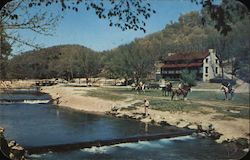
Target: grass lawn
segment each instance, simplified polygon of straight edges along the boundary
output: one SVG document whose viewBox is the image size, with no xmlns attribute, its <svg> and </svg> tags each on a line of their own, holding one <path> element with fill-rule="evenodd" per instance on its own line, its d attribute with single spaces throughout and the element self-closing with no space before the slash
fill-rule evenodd
<svg viewBox="0 0 250 160">
<path fill-rule="evenodd" d="M 165 111 L 175 112 L 178 111 L 188 112 L 195 111 L 202 111 L 202 107 L 205 107 L 199 104 L 195 103 L 190 102 L 192 101 L 174 100 L 176 101 L 166 100 L 152 99 L 150 102 L 151 108 L 158 110 Z"/>
<path fill-rule="evenodd" d="M 112 92 L 106 90 L 102 90 L 99 89 L 95 90 L 91 90 L 87 91 L 87 94 L 83 96 L 85 96 L 88 95 L 86 96 L 97 97 L 105 100 L 109 100 L 116 101 L 123 100 L 127 98 L 125 95 L 120 94 L 116 94 Z"/>
<path fill-rule="evenodd" d="M 223 101 L 225 97 L 224 93 L 223 92 L 219 92 L 203 91 L 194 91 L 190 93 L 189 92 L 188 98 L 192 100 L 197 100 L 214 101 L 219 101 L 231 103 L 235 105 L 249 105 L 249 94 L 247 93 L 235 93 L 233 99 L 234 100 L 227 101 Z"/>
<path fill-rule="evenodd" d="M 157 110 L 175 112 L 179 111 L 188 112 L 197 111 L 204 115 L 209 113 L 205 108 L 215 109 L 214 110 L 219 113 L 223 113 L 226 117 L 243 118 L 249 119 L 249 94 L 245 93 L 236 93 L 233 100 L 226 101 L 222 99 L 224 99 L 224 92 L 198 91 L 194 91 L 188 94 L 188 101 L 178 100 L 170 101 L 170 97 L 166 97 L 162 96 L 161 90 L 154 89 L 148 90 L 144 93 L 139 94 L 138 95 L 136 91 L 132 91 L 128 88 L 120 88 L 118 87 L 110 88 L 101 87 L 96 90 L 87 91 L 87 96 L 98 97 L 104 99 L 116 101 L 120 100 L 124 100 L 129 97 L 135 100 L 140 99 L 144 99 L 146 96 L 150 102 L 150 107 Z M 138 104 L 135 106 L 142 106 L 143 104 Z M 230 112 L 232 111 L 238 111 L 239 113 Z"/>
<path fill-rule="evenodd" d="M 197 82 L 197 85 L 192 88 L 196 88 L 201 89 L 199 88 L 204 89 L 219 89 L 221 85 L 220 83 L 215 83 L 201 82 Z"/>
</svg>

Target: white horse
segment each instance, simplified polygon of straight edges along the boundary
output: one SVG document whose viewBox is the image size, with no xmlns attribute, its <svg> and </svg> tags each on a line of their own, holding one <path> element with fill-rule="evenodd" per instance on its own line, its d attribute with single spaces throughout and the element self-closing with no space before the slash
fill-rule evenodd
<svg viewBox="0 0 250 160">
<path fill-rule="evenodd" d="M 140 83 L 136 85 L 134 82 L 131 86 L 132 88 L 132 90 L 137 91 L 137 94 L 140 94 L 141 92 L 145 93 L 145 83 L 144 85 L 141 81 Z"/>
</svg>

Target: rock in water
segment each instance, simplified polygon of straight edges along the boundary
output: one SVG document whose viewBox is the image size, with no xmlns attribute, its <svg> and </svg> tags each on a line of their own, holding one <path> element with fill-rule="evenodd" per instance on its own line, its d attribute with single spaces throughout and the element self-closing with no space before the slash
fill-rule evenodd
<svg viewBox="0 0 250 160">
<path fill-rule="evenodd" d="M 14 160 L 15 159 L 21 160 L 25 153 L 25 152 L 24 148 L 18 145 L 11 147 L 11 152 L 14 156 Z"/>
<path fill-rule="evenodd" d="M 219 139 L 222 134 L 221 134 L 217 132 L 211 132 L 210 135 L 211 138 L 216 140 Z"/>
<path fill-rule="evenodd" d="M 248 148 L 249 147 L 248 140 L 245 138 L 238 138 L 236 141 L 236 143 L 239 147 L 240 146 L 244 148 Z"/>
<path fill-rule="evenodd" d="M 16 142 L 13 140 L 11 140 L 8 144 L 8 145 L 10 148 L 16 145 Z"/>
</svg>

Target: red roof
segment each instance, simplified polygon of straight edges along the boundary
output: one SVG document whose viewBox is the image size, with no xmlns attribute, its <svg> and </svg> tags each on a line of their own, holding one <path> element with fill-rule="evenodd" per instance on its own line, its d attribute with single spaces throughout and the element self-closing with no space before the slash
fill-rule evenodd
<svg viewBox="0 0 250 160">
<path fill-rule="evenodd" d="M 190 53 L 176 53 L 170 56 L 166 57 L 165 61 L 174 61 L 185 60 L 189 60 L 202 59 L 206 58 L 209 54 L 209 52 L 194 52 Z"/>
<path fill-rule="evenodd" d="M 197 67 L 201 67 L 203 63 L 190 63 L 188 64 L 165 64 L 160 68 L 184 68 Z"/>
</svg>

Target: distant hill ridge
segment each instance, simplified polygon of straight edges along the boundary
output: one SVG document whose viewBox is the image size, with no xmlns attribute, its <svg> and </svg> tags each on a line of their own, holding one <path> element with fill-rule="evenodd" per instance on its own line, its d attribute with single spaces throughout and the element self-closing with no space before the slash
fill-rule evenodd
<svg viewBox="0 0 250 160">
<path fill-rule="evenodd" d="M 74 50 L 87 50 L 91 52 L 95 52 L 95 51 L 91 49 L 81 45 L 77 44 L 65 44 L 61 45 L 58 45 L 52 46 L 45 48 L 43 48 L 35 50 L 28 51 L 24 52 L 17 56 L 27 56 L 29 54 L 34 55 L 32 54 L 36 54 L 37 57 L 37 54 L 44 54 L 53 53 L 51 54 L 60 53 L 65 53 L 65 51 Z"/>
</svg>

